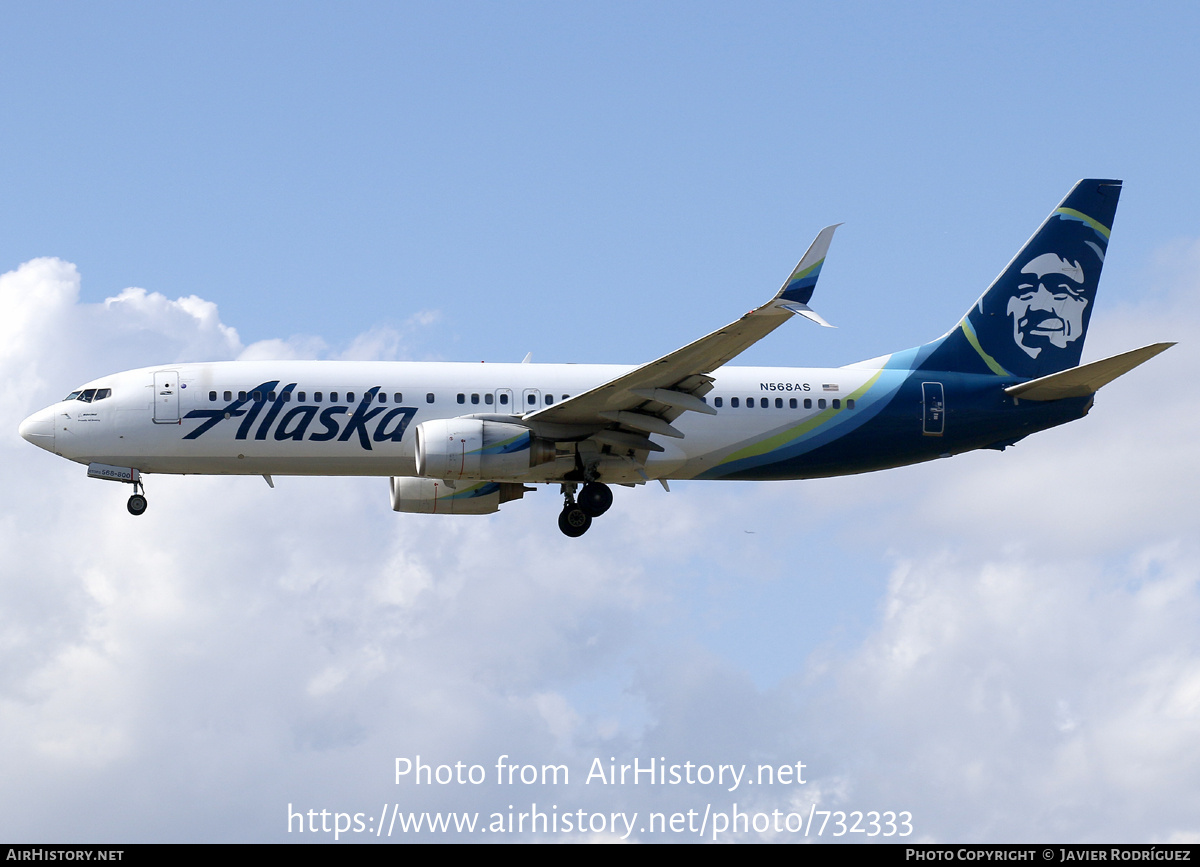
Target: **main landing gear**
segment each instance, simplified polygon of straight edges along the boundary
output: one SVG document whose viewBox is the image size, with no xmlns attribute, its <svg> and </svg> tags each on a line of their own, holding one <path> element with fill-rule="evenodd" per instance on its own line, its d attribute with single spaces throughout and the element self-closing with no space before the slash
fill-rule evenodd
<svg viewBox="0 0 1200 867">
<path fill-rule="evenodd" d="M 613 496 L 611 489 L 605 484 L 598 482 L 589 482 L 584 485 L 577 499 L 575 495 L 576 484 L 572 483 L 564 483 L 561 488 L 564 496 L 564 506 L 558 520 L 560 530 L 566 535 L 573 538 L 581 536 L 590 528 L 593 518 L 598 517 L 606 512 L 612 504 Z"/>
<path fill-rule="evenodd" d="M 144 491 L 139 482 L 134 482 L 134 492 L 129 498 L 127 502 L 127 508 L 130 514 L 136 516 L 142 515 L 146 510 L 148 506 L 147 498 L 144 495 Z"/>
</svg>

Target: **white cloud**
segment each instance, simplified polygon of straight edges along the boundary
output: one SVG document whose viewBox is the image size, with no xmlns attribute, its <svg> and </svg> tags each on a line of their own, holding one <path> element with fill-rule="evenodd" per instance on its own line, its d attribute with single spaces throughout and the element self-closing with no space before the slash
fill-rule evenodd
<svg viewBox="0 0 1200 867">
<path fill-rule="evenodd" d="M 835 676 L 840 692 L 824 709 L 850 727 L 848 734 L 872 741 L 874 780 L 859 777 L 856 797 L 907 803 L 923 826 L 943 840 L 1075 840 L 1164 841 L 1175 834 L 1198 832 L 1192 811 L 1200 754 L 1195 737 L 1200 718 L 1196 689 L 1200 644 L 1191 638 L 1200 626 L 1200 572 L 1196 549 L 1141 550 L 1132 563 L 1031 559 L 1015 556 L 972 562 L 962 553 L 901 563 L 894 571 L 881 627 Z M 886 746 L 877 740 L 881 722 L 887 734 Z"/>
<path fill-rule="evenodd" d="M 380 326 L 372 329 L 354 339 L 344 352 L 338 357 L 342 360 L 396 360 L 401 357 L 401 334 L 393 328 Z"/>
<path fill-rule="evenodd" d="M 180 358 L 228 358 L 236 354 L 242 347 L 236 329 L 224 325 L 220 320 L 216 304 L 193 295 L 172 301 L 159 293 L 139 288 L 129 288 L 103 302 L 104 317 L 96 324 L 100 327 L 130 338 L 146 333 L 175 340 L 181 345 Z"/>
<path fill-rule="evenodd" d="M 320 358 L 328 348 L 322 339 L 311 336 L 299 335 L 286 339 L 273 338 L 257 341 L 244 348 L 237 356 L 238 361 L 288 360 L 303 360 Z"/>
</svg>

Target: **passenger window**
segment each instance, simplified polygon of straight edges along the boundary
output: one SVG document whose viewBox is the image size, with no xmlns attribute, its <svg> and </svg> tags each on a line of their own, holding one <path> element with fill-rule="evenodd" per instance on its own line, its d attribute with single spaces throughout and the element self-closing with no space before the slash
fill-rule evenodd
<svg viewBox="0 0 1200 867">
<path fill-rule="evenodd" d="M 723 397 L 716 397 L 714 401 L 715 406 L 719 408 L 723 406 Z"/>
<path fill-rule="evenodd" d="M 378 394 L 378 399 L 380 403 L 387 403 L 387 394 L 381 391 Z"/>
<path fill-rule="evenodd" d="M 747 398 L 746 403 L 747 408 L 755 408 L 755 401 L 753 397 Z"/>
<path fill-rule="evenodd" d="M 277 397 L 276 392 L 270 391 L 268 394 L 268 401 L 274 402 Z"/>
<path fill-rule="evenodd" d="M 499 403 L 502 405 L 508 405 L 508 393 L 501 393 L 499 396 Z"/>
<path fill-rule="evenodd" d="M 569 398 L 569 395 L 565 394 L 563 394 L 561 398 L 561 399 L 565 401 L 566 400 Z"/>
<path fill-rule="evenodd" d="M 846 402 L 846 408 L 849 410 L 853 410 L 855 407 L 855 400 L 849 398 Z"/>
<path fill-rule="evenodd" d="M 257 402 L 261 401 L 262 397 L 262 393 L 256 390 L 253 394 L 253 401 Z"/>
<path fill-rule="evenodd" d="M 210 402 L 215 402 L 217 399 L 217 391 L 209 391 L 209 398 Z"/>
<path fill-rule="evenodd" d="M 825 409 L 827 405 L 826 399 L 822 398 L 818 400 L 818 409 Z"/>
<path fill-rule="evenodd" d="M 489 405 L 493 405 L 494 396 L 490 393 L 484 394 L 484 400 L 485 404 Z"/>
<path fill-rule="evenodd" d="M 402 404 L 402 393 L 394 393 L 393 397 L 394 403 L 398 404 Z"/>
<path fill-rule="evenodd" d="M 760 407 L 765 408 L 769 408 L 769 400 L 766 398 L 760 398 Z"/>
<path fill-rule="evenodd" d="M 329 399 L 331 403 L 338 403 L 338 392 L 330 392 Z"/>
<path fill-rule="evenodd" d="M 319 391 L 315 392 L 313 398 L 315 403 L 321 403 L 323 399 L 323 393 Z"/>
<path fill-rule="evenodd" d="M 433 404 L 435 401 L 435 397 L 434 393 L 426 393 L 426 400 L 427 404 Z"/>
<path fill-rule="evenodd" d="M 292 392 L 286 391 L 281 394 L 282 402 L 290 402 L 292 397 Z"/>
<path fill-rule="evenodd" d="M 245 401 L 247 398 L 247 393 L 244 391 L 238 391 L 238 397 L 239 401 Z"/>
<path fill-rule="evenodd" d="M 528 397 L 528 404 L 532 406 L 536 404 L 536 395 L 530 394 Z"/>
<path fill-rule="evenodd" d="M 733 397 L 730 402 L 731 407 L 735 408 L 739 407 L 739 398 Z"/>
<path fill-rule="evenodd" d="M 471 403 L 474 405 L 478 405 L 480 402 L 480 397 L 478 393 L 472 393 L 471 398 Z"/>
<path fill-rule="evenodd" d="M 457 396 L 457 404 L 465 404 L 465 394 L 459 393 Z"/>
<path fill-rule="evenodd" d="M 346 396 L 346 402 L 353 403 L 355 399 L 355 394 L 352 392 L 348 392 Z"/>
<path fill-rule="evenodd" d="M 840 408 L 841 403 L 840 399 L 832 399 L 832 408 L 836 409 Z"/>
<path fill-rule="evenodd" d="M 550 394 L 548 392 L 545 396 L 545 401 L 546 405 L 552 405 L 554 401 L 554 397 Z"/>
<path fill-rule="evenodd" d="M 232 392 L 227 390 L 223 394 L 223 399 L 226 403 L 232 401 Z"/>
<path fill-rule="evenodd" d="M 775 404 L 776 408 L 783 408 L 783 398 L 775 398 Z"/>
<path fill-rule="evenodd" d="M 789 407 L 792 409 L 798 409 L 798 403 L 796 398 L 791 398 L 789 401 Z"/>
<path fill-rule="evenodd" d="M 297 400 L 302 403 L 306 402 L 306 392 L 302 391 L 297 393 Z"/>
</svg>

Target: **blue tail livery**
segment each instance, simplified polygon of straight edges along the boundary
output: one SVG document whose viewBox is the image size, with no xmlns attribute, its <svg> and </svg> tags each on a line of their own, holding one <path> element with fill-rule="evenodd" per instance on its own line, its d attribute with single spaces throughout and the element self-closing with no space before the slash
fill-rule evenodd
<svg viewBox="0 0 1200 867">
<path fill-rule="evenodd" d="M 1031 379 L 1078 366 L 1096 297 L 1099 279 L 1121 190 L 1121 181 L 1092 179 L 1079 181 L 950 333 L 923 348 L 920 369 L 990 373 Z"/>
</svg>

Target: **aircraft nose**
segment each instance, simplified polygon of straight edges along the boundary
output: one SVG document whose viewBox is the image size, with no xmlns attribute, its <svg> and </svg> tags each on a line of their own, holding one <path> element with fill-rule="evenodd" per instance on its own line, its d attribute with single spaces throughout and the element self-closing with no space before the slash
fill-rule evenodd
<svg viewBox="0 0 1200 867">
<path fill-rule="evenodd" d="M 31 415 L 22 422 L 19 427 L 19 433 L 22 438 L 31 443 L 49 451 L 54 451 L 54 414 L 51 408 L 46 408 Z"/>
</svg>

